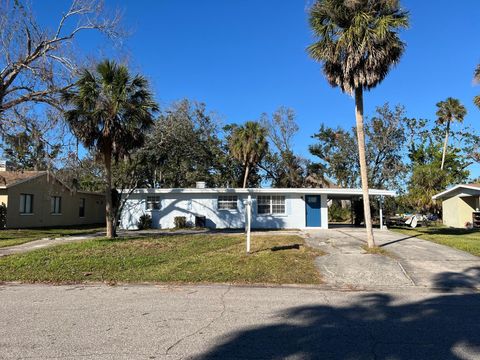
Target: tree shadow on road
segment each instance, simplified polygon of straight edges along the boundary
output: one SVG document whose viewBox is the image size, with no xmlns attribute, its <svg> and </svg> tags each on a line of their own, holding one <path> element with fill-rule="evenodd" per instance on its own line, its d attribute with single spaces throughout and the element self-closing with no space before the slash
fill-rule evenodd
<svg viewBox="0 0 480 360">
<path fill-rule="evenodd" d="M 438 286 L 448 291 L 463 289 L 464 293 L 434 295 L 416 302 L 405 303 L 391 295 L 379 293 L 358 295 L 353 302 L 338 304 L 303 306 L 285 309 L 277 314 L 281 320 L 275 324 L 252 327 L 233 332 L 222 338 L 222 342 L 205 353 L 198 356 L 197 359 L 316 359 L 390 359 L 394 360 L 421 359 L 469 359 L 480 358 L 480 294 L 473 292 L 480 279 L 480 268 L 472 268 L 469 272 L 462 274 L 445 273 L 437 277 Z"/>
</svg>

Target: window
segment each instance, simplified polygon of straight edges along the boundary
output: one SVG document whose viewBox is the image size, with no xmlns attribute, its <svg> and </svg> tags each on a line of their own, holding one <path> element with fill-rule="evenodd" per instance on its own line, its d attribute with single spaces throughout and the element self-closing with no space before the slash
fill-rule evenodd
<svg viewBox="0 0 480 360">
<path fill-rule="evenodd" d="M 270 196 L 258 196 L 257 199 L 257 213 L 260 214 L 269 214 L 270 212 Z"/>
<path fill-rule="evenodd" d="M 274 214 L 285 214 L 285 197 L 283 196 L 273 196 L 271 197 L 272 201 L 272 209 L 271 213 Z"/>
<path fill-rule="evenodd" d="M 32 214 L 33 212 L 33 194 L 21 194 L 20 197 L 20 213 L 23 214 Z"/>
<path fill-rule="evenodd" d="M 85 198 L 80 198 L 79 203 L 79 217 L 85 217 Z"/>
<path fill-rule="evenodd" d="M 272 196 L 257 196 L 257 214 L 286 214 L 285 201 L 285 196 L 279 196 L 276 195 Z"/>
<path fill-rule="evenodd" d="M 51 214 L 61 214 L 61 197 L 57 196 L 52 196 L 51 199 Z"/>
<path fill-rule="evenodd" d="M 237 196 L 224 195 L 218 197 L 218 209 L 221 210 L 237 210 L 238 206 L 237 205 Z"/>
<path fill-rule="evenodd" d="M 159 210 L 160 208 L 160 197 L 158 196 L 147 196 L 146 209 L 149 210 Z"/>
</svg>

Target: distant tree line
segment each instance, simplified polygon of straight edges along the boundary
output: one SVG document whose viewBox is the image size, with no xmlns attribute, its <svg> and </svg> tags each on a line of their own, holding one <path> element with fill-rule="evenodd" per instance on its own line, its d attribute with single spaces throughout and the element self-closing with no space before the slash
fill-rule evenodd
<svg viewBox="0 0 480 360">
<path fill-rule="evenodd" d="M 403 210 L 439 213 L 440 209 L 430 196 L 451 185 L 470 180 L 469 165 L 480 161 L 479 138 L 471 129 L 461 125 L 467 112 L 459 100 L 451 97 L 437 103 L 436 119 L 407 118 L 404 106 L 380 105 L 370 117 L 363 113 L 364 92 L 375 88 L 401 58 L 405 46 L 398 33 L 408 27 L 408 13 L 401 8 L 399 1 L 384 0 L 368 1 L 316 0 L 309 10 L 309 20 L 316 41 L 306 50 L 313 60 L 320 62 L 327 82 L 355 98 L 355 126 L 334 128 L 320 123 L 319 131 L 312 135 L 309 160 L 296 154 L 294 145 L 299 131 L 294 110 L 284 107 L 238 124 L 222 124 L 214 112 L 208 111 L 207 105 L 184 98 L 160 110 L 149 83 L 142 74 L 135 74 L 121 61 L 90 59 L 77 55 L 72 46 L 79 32 L 96 31 L 116 42 L 122 36 L 118 11 L 104 11 L 101 0 L 74 0 L 53 29 L 44 28 L 36 21 L 26 1 L 18 1 L 0 3 L 0 126 L 2 155 L 18 170 L 52 170 L 74 189 L 105 191 L 107 200 L 107 228 L 109 236 L 115 236 L 115 223 L 122 205 L 115 188 L 127 191 L 140 187 L 192 187 L 199 179 L 211 187 L 323 187 L 327 186 L 362 187 L 365 217 L 369 246 L 374 244 L 370 218 L 368 187 L 396 189 L 402 195 L 396 201 Z M 480 82 L 480 63 L 474 71 L 474 80 Z M 473 97 L 474 104 L 480 108 L 480 95 Z"/>
</svg>

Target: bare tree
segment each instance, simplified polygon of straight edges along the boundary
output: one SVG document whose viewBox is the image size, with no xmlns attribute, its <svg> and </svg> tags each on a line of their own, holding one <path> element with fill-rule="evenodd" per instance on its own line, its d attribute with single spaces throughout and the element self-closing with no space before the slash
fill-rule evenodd
<svg viewBox="0 0 480 360">
<path fill-rule="evenodd" d="M 120 12 L 105 14 L 102 0 L 74 0 L 64 14 L 60 16 L 57 25 L 54 29 L 42 28 L 36 20 L 29 4 L 25 1 L 0 0 L 0 131 L 16 126 L 13 110 L 23 106 L 27 107 L 37 104 L 44 104 L 51 108 L 61 109 L 60 93 L 71 86 L 72 79 L 80 65 L 80 59 L 75 56 L 72 48 L 73 42 L 80 32 L 91 31 L 99 31 L 111 39 L 119 39 L 121 34 L 119 30 Z"/>
</svg>

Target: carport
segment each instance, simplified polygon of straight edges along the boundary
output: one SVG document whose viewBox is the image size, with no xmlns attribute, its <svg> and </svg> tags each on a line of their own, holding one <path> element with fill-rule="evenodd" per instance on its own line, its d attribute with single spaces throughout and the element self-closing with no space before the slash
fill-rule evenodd
<svg viewBox="0 0 480 360">
<path fill-rule="evenodd" d="M 349 227 L 361 227 L 360 223 L 364 222 L 363 215 L 363 197 L 361 193 L 358 193 L 358 189 L 337 189 L 341 191 L 327 194 L 327 204 L 330 212 L 331 207 L 335 204 L 343 209 L 346 209 L 346 203 L 349 203 L 350 211 L 350 215 L 349 222 L 343 222 L 329 221 L 328 228 Z M 384 219 L 383 214 L 384 198 L 387 196 L 393 197 L 397 195 L 394 191 L 373 189 L 369 189 L 371 206 L 376 202 L 378 206 L 378 214 L 380 226 L 380 229 L 384 229 Z M 354 190 L 347 194 L 344 190 Z M 355 212 L 355 208 L 357 208 L 357 214 Z M 358 215 L 357 219 L 355 215 Z"/>
</svg>

